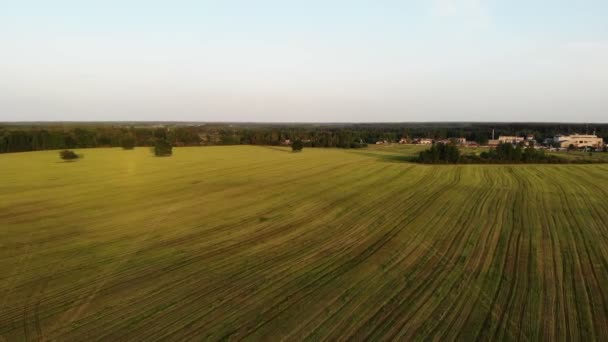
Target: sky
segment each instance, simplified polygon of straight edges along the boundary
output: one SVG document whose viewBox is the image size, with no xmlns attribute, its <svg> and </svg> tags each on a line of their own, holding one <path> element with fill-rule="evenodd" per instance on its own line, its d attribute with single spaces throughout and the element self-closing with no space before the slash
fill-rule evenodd
<svg viewBox="0 0 608 342">
<path fill-rule="evenodd" d="M 376 122 L 463 121 L 608 122 L 608 1 L 604 0 L 305 0 L 180 0 L 164 1 L 114 0 L 96 1 L 0 0 L 0 121 L 235 121 L 258 122 Z"/>
</svg>

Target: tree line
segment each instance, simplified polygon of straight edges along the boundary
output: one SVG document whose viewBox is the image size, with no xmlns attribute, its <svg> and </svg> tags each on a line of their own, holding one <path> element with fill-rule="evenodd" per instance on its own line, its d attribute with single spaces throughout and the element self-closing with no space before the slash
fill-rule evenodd
<svg viewBox="0 0 608 342">
<path fill-rule="evenodd" d="M 160 137 L 175 146 L 200 145 L 200 138 L 195 130 L 180 128 L 156 128 L 152 127 L 140 128 L 118 127 L 99 127 L 85 128 L 81 127 L 59 128 L 14 128 L 0 128 L 0 153 L 13 152 L 21 152 L 41 150 L 69 149 L 99 147 L 122 147 L 130 150 L 136 146 L 142 146 L 155 147 Z"/>
<path fill-rule="evenodd" d="M 160 139 L 173 146 L 226 145 L 238 145 L 242 144 L 261 145 L 280 145 L 296 141 L 303 146 L 316 147 L 360 148 L 367 146 L 360 134 L 350 131 L 322 131 L 281 128 L 238 128 L 194 126 L 192 127 L 82 127 L 58 128 L 0 128 L 0 153 L 44 150 L 67 149 L 101 147 L 119 147 L 132 148 L 139 146 L 156 147 Z"/>
<path fill-rule="evenodd" d="M 590 126 L 583 124 L 561 124 L 529 123 L 500 124 L 478 123 L 394 123 L 372 124 L 287 124 L 223 123 L 211 124 L 149 123 L 127 124 L 120 123 L 80 124 L 42 124 L 0 124 L 0 153 L 56 149 L 66 149 L 96 147 L 121 147 L 127 140 L 133 142 L 133 146 L 155 146 L 158 134 L 166 134 L 166 139 L 172 146 L 231 145 L 247 144 L 256 145 L 280 145 L 288 141 L 300 140 L 305 147 L 361 148 L 379 141 L 397 142 L 401 137 L 414 138 L 446 139 L 453 137 L 464 137 L 469 141 L 476 141 L 483 145 L 488 142 L 494 129 L 496 137 L 500 135 L 534 135 L 539 142 L 556 134 L 582 133 L 594 131 L 608 141 L 608 124 L 597 124 Z"/>
</svg>

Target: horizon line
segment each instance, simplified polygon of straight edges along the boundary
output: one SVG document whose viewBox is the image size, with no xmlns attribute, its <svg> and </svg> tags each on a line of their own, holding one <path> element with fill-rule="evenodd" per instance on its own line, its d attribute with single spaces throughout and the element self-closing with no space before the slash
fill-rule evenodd
<svg viewBox="0 0 608 342">
<path fill-rule="evenodd" d="M 323 124 L 327 125 L 336 124 L 448 124 L 452 123 L 475 124 L 564 124 L 591 125 L 595 124 L 602 125 L 608 124 L 608 121 L 604 122 L 590 122 L 560 121 L 455 121 L 451 120 L 443 121 L 355 121 L 199 121 L 177 120 L 27 120 L 23 121 L 0 121 L 0 125 L 5 124 L 13 125 L 17 124 L 56 123 L 66 123 L 73 124 L 84 123 L 88 124 L 101 123 L 184 123 L 191 124 L 195 123 L 202 124 L 295 124 L 299 125 L 308 124 Z"/>
</svg>

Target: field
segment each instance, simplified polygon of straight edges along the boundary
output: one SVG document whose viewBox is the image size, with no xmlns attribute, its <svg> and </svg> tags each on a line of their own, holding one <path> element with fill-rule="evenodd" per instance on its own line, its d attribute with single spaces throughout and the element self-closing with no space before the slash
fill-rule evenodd
<svg viewBox="0 0 608 342">
<path fill-rule="evenodd" d="M 224 147 L 176 148 L 172 157 L 155 159 L 146 148 L 80 150 L 86 157 L 76 162 L 60 162 L 56 151 L 0 154 L 0 340 L 68 340 L 81 341 L 227 339 L 343 340 L 347 339 L 526 340 L 608 340 L 608 165 L 417 165 L 402 160 L 417 147 L 372 147 L 364 150 L 308 149 L 296 154 L 280 147 Z"/>
</svg>

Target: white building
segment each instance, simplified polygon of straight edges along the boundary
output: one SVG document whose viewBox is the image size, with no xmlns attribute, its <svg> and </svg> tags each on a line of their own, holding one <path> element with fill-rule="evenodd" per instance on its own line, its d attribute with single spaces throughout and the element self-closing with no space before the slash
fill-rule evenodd
<svg viewBox="0 0 608 342">
<path fill-rule="evenodd" d="M 499 136 L 498 141 L 503 143 L 507 143 L 516 144 L 520 142 L 522 142 L 526 139 L 524 137 L 514 136 Z"/>
<path fill-rule="evenodd" d="M 588 147 L 597 148 L 602 148 L 604 144 L 602 138 L 596 136 L 595 134 L 591 135 L 586 135 L 574 134 L 572 135 L 558 135 L 554 137 L 553 142 L 559 144 L 559 147 L 564 148 L 568 148 L 571 144 L 576 148 Z"/>
<path fill-rule="evenodd" d="M 421 138 L 416 141 L 417 144 L 432 144 L 434 140 L 426 138 Z"/>
<path fill-rule="evenodd" d="M 517 144 L 524 141 L 524 137 L 514 136 L 499 136 L 499 138 L 497 139 L 493 139 L 488 141 L 488 145 L 493 146 L 499 145 L 500 143 L 507 144 Z"/>
</svg>

